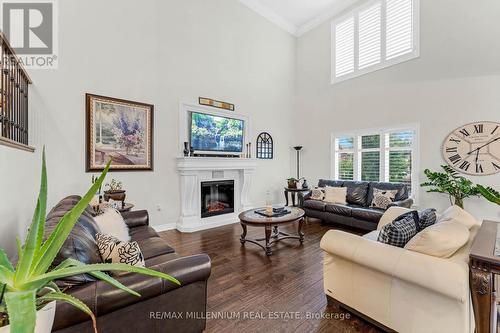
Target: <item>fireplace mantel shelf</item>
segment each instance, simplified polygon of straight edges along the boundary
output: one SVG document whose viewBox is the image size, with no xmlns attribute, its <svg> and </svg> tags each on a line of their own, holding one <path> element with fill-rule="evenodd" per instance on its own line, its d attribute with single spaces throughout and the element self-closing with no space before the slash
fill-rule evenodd
<svg viewBox="0 0 500 333">
<path fill-rule="evenodd" d="M 248 158 L 234 158 L 212 157 L 177 157 L 177 167 L 179 171 L 204 170 L 254 170 L 257 166 L 257 160 Z"/>
</svg>

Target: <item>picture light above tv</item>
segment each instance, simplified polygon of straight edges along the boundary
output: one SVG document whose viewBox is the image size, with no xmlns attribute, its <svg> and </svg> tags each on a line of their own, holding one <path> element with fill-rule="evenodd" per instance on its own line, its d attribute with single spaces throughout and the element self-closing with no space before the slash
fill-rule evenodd
<svg viewBox="0 0 500 333">
<path fill-rule="evenodd" d="M 244 140 L 245 120 L 198 112 L 191 112 L 189 131 L 190 146 L 197 152 L 201 153 L 222 154 L 239 154 L 243 153 Z"/>
</svg>

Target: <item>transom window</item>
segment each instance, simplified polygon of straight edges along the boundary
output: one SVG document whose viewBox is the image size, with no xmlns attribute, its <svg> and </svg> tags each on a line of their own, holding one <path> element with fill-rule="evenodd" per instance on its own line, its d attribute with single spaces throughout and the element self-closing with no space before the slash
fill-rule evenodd
<svg viewBox="0 0 500 333">
<path fill-rule="evenodd" d="M 356 8 L 332 22 L 332 83 L 335 83 L 409 60 L 419 56 L 419 0 L 371 0 Z"/>
<path fill-rule="evenodd" d="M 350 133 L 336 134 L 332 135 L 332 178 L 342 180 L 380 181 L 406 183 L 410 189 L 417 188 L 418 176 L 417 172 L 418 168 L 416 164 L 418 153 L 418 125 L 410 125 L 404 127 L 392 129 L 377 129 L 365 131 L 354 131 Z M 411 193 L 414 197 L 417 193 Z"/>
</svg>

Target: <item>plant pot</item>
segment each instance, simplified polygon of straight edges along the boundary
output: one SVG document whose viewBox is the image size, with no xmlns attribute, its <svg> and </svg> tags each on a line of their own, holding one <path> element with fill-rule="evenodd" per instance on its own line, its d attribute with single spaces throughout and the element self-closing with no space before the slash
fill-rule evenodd
<svg viewBox="0 0 500 333">
<path fill-rule="evenodd" d="M 36 324 L 35 328 L 34 333 L 51 333 L 54 320 L 56 305 L 56 301 L 54 301 L 49 303 L 43 308 L 37 311 L 36 318 Z M 10 324 L 9 326 L 0 327 L 0 333 L 10 333 Z"/>
<path fill-rule="evenodd" d="M 111 199 L 115 201 L 119 201 L 124 202 L 125 200 L 126 195 L 125 190 L 115 190 L 113 191 L 105 191 L 104 194 L 104 199 L 105 201 L 109 201 Z"/>
<path fill-rule="evenodd" d="M 296 189 L 297 187 L 297 182 L 295 181 L 288 181 L 288 188 L 292 189 Z"/>
</svg>

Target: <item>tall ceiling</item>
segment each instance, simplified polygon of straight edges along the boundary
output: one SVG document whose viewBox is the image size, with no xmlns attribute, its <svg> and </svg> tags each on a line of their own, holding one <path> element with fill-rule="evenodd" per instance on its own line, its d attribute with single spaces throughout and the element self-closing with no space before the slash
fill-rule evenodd
<svg viewBox="0 0 500 333">
<path fill-rule="evenodd" d="M 295 36 L 299 36 L 315 27 L 349 7 L 359 0 L 240 0 L 240 2 L 277 25 Z"/>
</svg>

